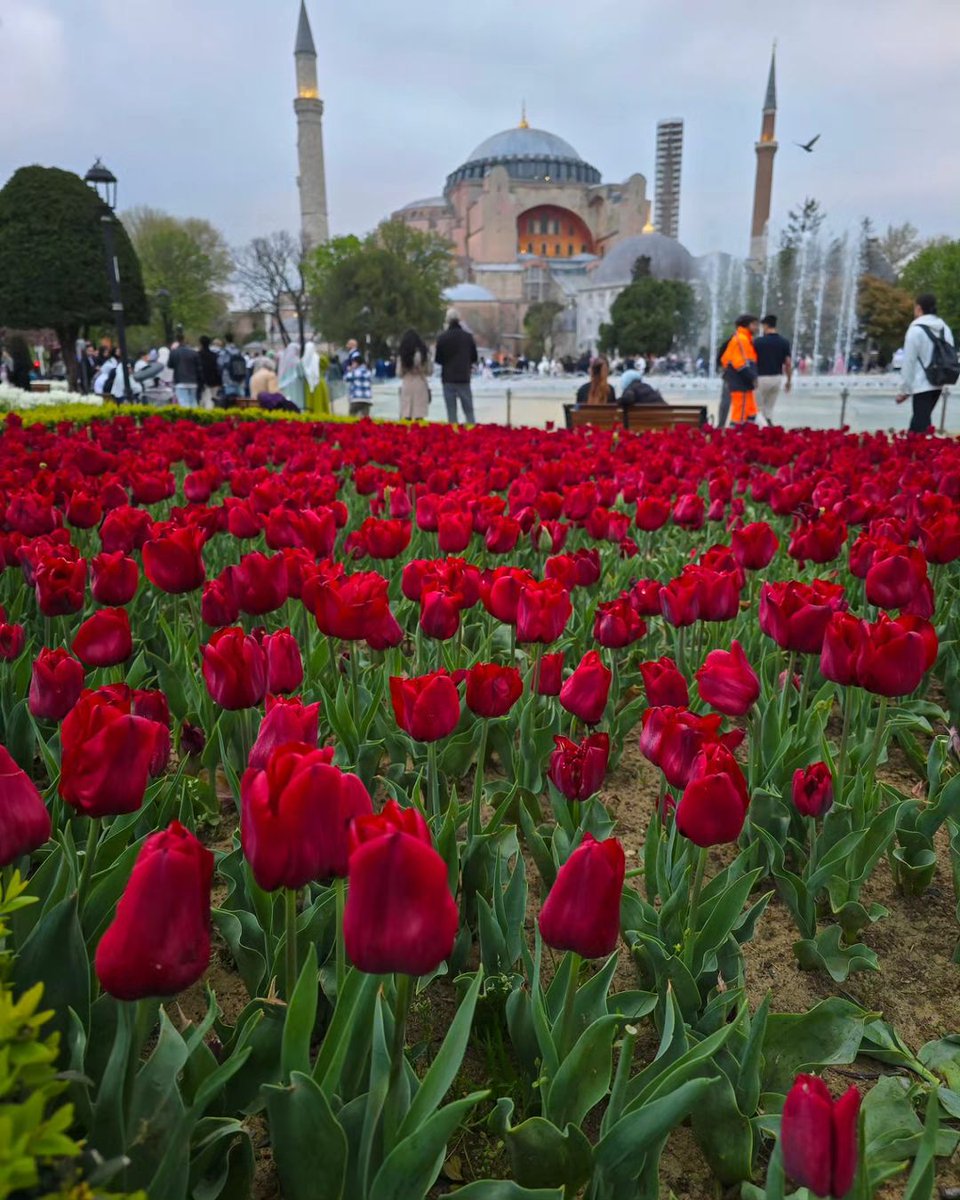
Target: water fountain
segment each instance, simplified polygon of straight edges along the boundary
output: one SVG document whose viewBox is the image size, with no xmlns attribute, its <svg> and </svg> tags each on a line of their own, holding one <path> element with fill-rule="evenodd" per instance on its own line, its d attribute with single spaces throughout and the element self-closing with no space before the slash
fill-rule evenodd
<svg viewBox="0 0 960 1200">
<path fill-rule="evenodd" d="M 814 327 L 813 360 L 812 372 L 815 376 L 820 373 L 820 347 L 824 301 L 826 286 L 826 256 L 820 253 L 820 267 L 816 298 Z"/>
<path fill-rule="evenodd" d="M 710 314 L 709 337 L 708 370 L 709 377 L 713 378 L 715 374 L 715 362 L 717 353 L 718 335 L 719 300 L 719 255 L 715 255 L 713 259 L 709 285 L 710 299 Z"/>
</svg>

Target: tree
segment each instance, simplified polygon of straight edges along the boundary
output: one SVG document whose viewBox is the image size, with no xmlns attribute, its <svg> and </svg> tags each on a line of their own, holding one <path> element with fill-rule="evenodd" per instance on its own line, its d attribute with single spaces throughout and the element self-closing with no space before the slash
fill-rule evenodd
<svg viewBox="0 0 960 1200">
<path fill-rule="evenodd" d="M 375 355 L 388 354 L 408 327 L 428 334 L 440 327 L 443 310 L 442 292 L 453 280 L 451 246 L 437 235 L 412 229 L 399 222 L 385 222 L 363 240 L 339 237 L 313 251 L 305 267 L 313 303 L 315 325 L 327 340 L 342 344 L 352 337 L 366 340 Z"/>
<path fill-rule="evenodd" d="M 308 300 L 305 276 L 305 248 L 301 240 L 284 231 L 279 231 L 263 237 L 254 238 L 237 256 L 235 278 L 250 308 L 270 314 L 275 318 L 285 345 L 291 341 L 283 319 L 284 311 L 292 309 L 296 318 L 301 349 L 304 345 Z"/>
<path fill-rule="evenodd" d="M 556 301 L 538 301 L 530 305 L 524 317 L 525 344 L 528 357 L 538 359 L 552 347 L 552 337 L 557 316 L 563 311 L 563 305 Z"/>
<path fill-rule="evenodd" d="M 932 292 L 938 301 L 938 311 L 957 336 L 960 336 L 960 240 L 950 241 L 939 241 L 924 248 L 908 264 L 902 274 L 902 286 L 910 290 L 911 299 L 922 292 Z"/>
<path fill-rule="evenodd" d="M 879 250 L 898 277 L 907 264 L 921 248 L 922 243 L 917 230 L 909 221 L 898 225 L 888 224 L 886 232 L 878 238 Z"/>
<path fill-rule="evenodd" d="M 161 294 L 160 303 L 154 305 L 154 324 L 158 315 L 167 317 L 167 324 L 180 325 L 196 334 L 207 331 L 224 316 L 227 306 L 226 288 L 234 271 L 231 254 L 221 233 L 206 220 L 195 218 L 181 219 L 149 207 L 140 207 L 127 212 L 122 218 L 140 260 L 147 295 L 155 299 Z"/>
<path fill-rule="evenodd" d="M 600 325 L 599 348 L 605 352 L 617 350 L 622 354 L 654 353 L 665 354 L 690 333 L 696 306 L 695 293 L 689 284 L 679 281 L 659 280 L 636 271 L 634 279 L 615 300 L 611 308 L 611 322 Z"/>
<path fill-rule="evenodd" d="M 113 316 L 104 250 L 101 217 L 110 211 L 78 175 L 60 169 L 31 166 L 17 170 L 0 192 L 0 326 L 55 330 L 73 383 L 77 369 L 73 345 L 83 329 L 92 324 L 111 324 Z M 149 317 L 138 258 L 124 227 L 118 222 L 114 233 L 127 322 L 143 324 Z"/>
<path fill-rule="evenodd" d="M 902 346 L 906 329 L 913 317 L 913 301 L 909 292 L 876 276 L 865 274 L 859 279 L 858 304 L 858 314 L 862 330 L 869 340 L 874 343 L 883 362 L 888 362 L 897 348 Z"/>
</svg>

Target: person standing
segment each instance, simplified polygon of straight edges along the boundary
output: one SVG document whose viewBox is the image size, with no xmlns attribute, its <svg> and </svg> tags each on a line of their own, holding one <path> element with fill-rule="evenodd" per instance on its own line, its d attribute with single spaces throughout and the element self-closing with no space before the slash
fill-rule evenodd
<svg viewBox="0 0 960 1200">
<path fill-rule="evenodd" d="M 757 413 L 756 394 L 757 370 L 757 357 L 753 339 L 758 330 L 759 322 L 755 316 L 744 314 L 737 318 L 735 330 L 719 360 L 724 370 L 724 381 L 730 388 L 730 423 L 734 425 L 756 422 Z"/>
<path fill-rule="evenodd" d="M 475 422 L 471 384 L 472 368 L 478 361 L 478 353 L 474 337 L 462 327 L 458 311 L 451 307 L 446 314 L 447 328 L 437 340 L 435 359 L 440 368 L 444 398 L 449 422 L 456 423 L 458 414 L 457 405 L 459 399 L 467 425 Z"/>
<path fill-rule="evenodd" d="M 224 408 L 236 407 L 245 394 L 247 385 L 247 367 L 245 359 L 232 338 L 228 337 L 225 346 L 218 355 L 218 365 L 221 385 L 220 406 Z"/>
<path fill-rule="evenodd" d="M 305 410 L 319 416 L 330 415 L 330 403 L 329 388 L 324 374 L 325 360 L 318 353 L 314 341 L 308 340 L 305 345 L 301 362 L 304 374 L 305 400 Z"/>
<path fill-rule="evenodd" d="M 359 350 L 354 350 L 350 353 L 344 378 L 348 388 L 349 414 L 363 416 L 368 415 L 372 402 L 372 373 L 364 362 Z"/>
<path fill-rule="evenodd" d="M 198 352 L 200 365 L 201 383 L 200 403 L 202 407 L 210 409 L 215 407 L 220 394 L 221 382 L 221 375 L 218 363 L 218 353 L 211 348 L 211 338 L 205 335 L 200 338 L 200 348 Z"/>
<path fill-rule="evenodd" d="M 429 377 L 430 369 L 428 348 L 418 333 L 409 328 L 402 337 L 399 345 L 397 365 L 401 382 L 399 404 L 399 416 L 401 420 L 426 420 L 430 399 Z"/>
<path fill-rule="evenodd" d="M 304 369 L 301 359 L 301 350 L 298 342 L 290 342 L 285 348 L 281 356 L 278 370 L 280 389 L 282 393 L 299 411 L 303 411 L 305 406 Z"/>
<path fill-rule="evenodd" d="M 957 382 L 960 375 L 953 333 L 948 325 L 938 316 L 936 299 L 933 294 L 925 293 L 917 296 L 914 309 L 915 317 L 907 331 L 901 368 L 901 392 L 895 399 L 898 404 L 912 398 L 912 417 L 909 427 L 910 432 L 926 433 L 932 423 L 932 413 L 941 395 L 943 387 Z"/>
<path fill-rule="evenodd" d="M 777 332 L 777 315 L 769 314 L 761 318 L 762 334 L 753 340 L 757 358 L 757 401 L 759 410 L 769 423 L 773 424 L 773 414 L 782 384 L 784 393 L 788 394 L 791 390 L 793 368 L 790 343 L 785 337 Z"/>
<path fill-rule="evenodd" d="M 178 406 L 189 408 L 198 408 L 198 394 L 201 377 L 199 356 L 197 351 L 188 345 L 185 340 L 174 344 L 166 366 L 173 372 L 173 384 Z"/>
</svg>

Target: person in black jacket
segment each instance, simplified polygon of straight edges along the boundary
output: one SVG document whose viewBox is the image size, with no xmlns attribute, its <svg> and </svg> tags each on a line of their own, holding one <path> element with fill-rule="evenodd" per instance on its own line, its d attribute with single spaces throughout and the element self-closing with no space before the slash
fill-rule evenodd
<svg viewBox="0 0 960 1200">
<path fill-rule="evenodd" d="M 221 375 L 218 363 L 218 353 L 211 348 L 211 338 L 205 335 L 200 338 L 200 348 L 198 353 L 200 372 L 200 407 L 214 407 L 217 403 L 221 389 Z"/>
<path fill-rule="evenodd" d="M 475 424 L 471 385 L 472 368 L 478 361 L 478 352 L 473 336 L 461 326 L 458 310 L 449 308 L 446 315 L 448 327 L 437 339 L 435 361 L 440 366 L 444 398 L 449 422 L 457 423 L 457 401 L 461 403 L 466 424 Z"/>
</svg>

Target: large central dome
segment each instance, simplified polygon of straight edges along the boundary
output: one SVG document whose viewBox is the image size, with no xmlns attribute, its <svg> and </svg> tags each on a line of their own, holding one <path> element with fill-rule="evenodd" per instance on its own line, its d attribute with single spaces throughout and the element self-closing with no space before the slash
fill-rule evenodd
<svg viewBox="0 0 960 1200">
<path fill-rule="evenodd" d="M 525 124 L 497 133 L 480 143 L 465 162 L 447 178 L 447 190 L 464 181 L 480 181 L 494 166 L 502 166 L 511 178 L 530 182 L 599 184 L 602 179 L 598 170 L 584 161 L 573 147 L 561 137 L 547 131 L 531 128 Z"/>
</svg>

